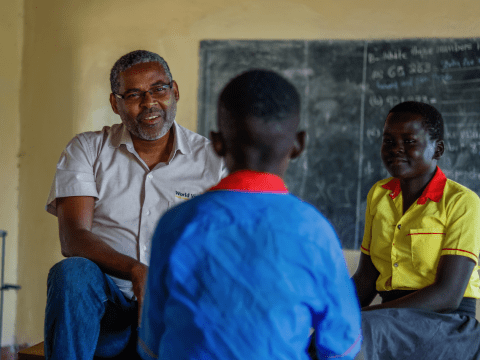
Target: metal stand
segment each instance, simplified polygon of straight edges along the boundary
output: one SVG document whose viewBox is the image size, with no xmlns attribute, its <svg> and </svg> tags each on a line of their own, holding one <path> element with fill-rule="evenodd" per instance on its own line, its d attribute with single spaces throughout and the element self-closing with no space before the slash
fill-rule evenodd
<svg viewBox="0 0 480 360">
<path fill-rule="evenodd" d="M 2 230 L 0 230 L 0 235 L 2 238 L 2 260 L 1 271 L 0 304 L 0 348 L 1 346 L 2 335 L 3 317 L 3 311 L 4 291 L 13 289 L 18 291 L 21 287 L 17 285 L 8 284 L 4 284 L 4 276 L 5 254 L 5 240 L 7 233 L 6 231 Z"/>
</svg>

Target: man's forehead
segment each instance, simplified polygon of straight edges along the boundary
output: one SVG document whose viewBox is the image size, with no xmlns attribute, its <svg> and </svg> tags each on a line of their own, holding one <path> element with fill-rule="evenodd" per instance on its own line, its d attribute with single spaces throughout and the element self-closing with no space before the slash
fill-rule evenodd
<svg viewBox="0 0 480 360">
<path fill-rule="evenodd" d="M 147 80 L 151 78 L 164 78 L 168 81 L 168 77 L 163 67 L 160 63 L 156 62 L 148 62 L 144 63 L 140 63 L 132 66 L 124 71 L 120 73 L 119 79 L 120 81 L 120 85 L 134 81 L 139 80 Z"/>
<path fill-rule="evenodd" d="M 143 63 L 139 63 L 132 66 L 127 69 L 123 72 L 121 73 L 125 74 L 129 73 L 130 74 L 137 74 L 145 72 L 150 70 L 155 69 L 163 73 L 165 73 L 165 71 L 162 65 L 158 62 L 145 62 Z"/>
</svg>

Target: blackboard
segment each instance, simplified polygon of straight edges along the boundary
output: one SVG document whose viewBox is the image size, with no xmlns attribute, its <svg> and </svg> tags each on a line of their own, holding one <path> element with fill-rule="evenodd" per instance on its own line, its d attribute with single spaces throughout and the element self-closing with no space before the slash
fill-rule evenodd
<svg viewBox="0 0 480 360">
<path fill-rule="evenodd" d="M 200 67 L 198 131 L 208 137 L 209 131 L 216 128 L 216 103 L 220 91 L 233 76 L 252 68 L 261 68 L 276 71 L 288 79 L 296 86 L 302 97 L 301 128 L 308 132 L 307 149 L 300 158 L 290 163 L 285 180 L 291 192 L 314 205 L 330 220 L 337 232 L 344 248 L 358 249 L 362 241 L 367 192 L 375 182 L 390 175 L 384 169 L 379 155 L 384 121 L 390 109 L 401 101 L 412 100 L 430 103 L 442 113 L 446 124 L 446 151 L 439 165 L 448 177 L 480 193 L 480 39 L 408 39 L 404 40 L 348 41 L 202 41 L 200 45 Z"/>
</svg>

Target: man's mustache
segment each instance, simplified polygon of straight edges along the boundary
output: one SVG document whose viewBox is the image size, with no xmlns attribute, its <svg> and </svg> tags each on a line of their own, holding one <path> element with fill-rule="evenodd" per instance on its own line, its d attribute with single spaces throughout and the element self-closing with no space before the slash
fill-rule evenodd
<svg viewBox="0 0 480 360">
<path fill-rule="evenodd" d="M 136 118 L 137 121 L 144 119 L 153 115 L 159 116 L 163 118 L 165 118 L 165 111 L 159 108 L 153 107 L 148 109 L 147 109 L 140 113 Z"/>
</svg>

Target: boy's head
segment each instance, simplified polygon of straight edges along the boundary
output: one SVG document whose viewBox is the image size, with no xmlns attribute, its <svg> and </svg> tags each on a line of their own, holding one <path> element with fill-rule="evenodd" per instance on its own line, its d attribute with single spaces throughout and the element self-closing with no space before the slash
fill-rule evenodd
<svg viewBox="0 0 480 360">
<path fill-rule="evenodd" d="M 300 119 L 300 97 L 294 86 L 286 80 L 274 72 L 265 70 L 251 70 L 240 75 L 231 80 L 221 92 L 218 102 L 218 133 L 211 132 L 211 137 L 216 152 L 225 159 L 227 167 L 231 172 L 238 170 L 247 169 L 272 173 L 282 176 L 286 170 L 289 159 L 297 157 L 304 150 L 305 140 L 305 132 L 296 132 Z"/>
<path fill-rule="evenodd" d="M 399 104 L 392 108 L 389 113 L 397 113 L 406 112 L 416 114 L 421 116 L 423 125 L 430 135 L 430 140 L 444 140 L 444 122 L 442 116 L 439 111 L 432 106 L 424 103 L 412 101 L 407 101 Z"/>
<path fill-rule="evenodd" d="M 404 102 L 394 107 L 389 113 L 385 121 L 381 151 L 382 160 L 386 168 L 391 175 L 402 180 L 417 180 L 426 184 L 435 173 L 437 162 L 444 153 L 443 128 L 443 120 L 439 112 L 430 105 L 416 102 Z"/>
</svg>

